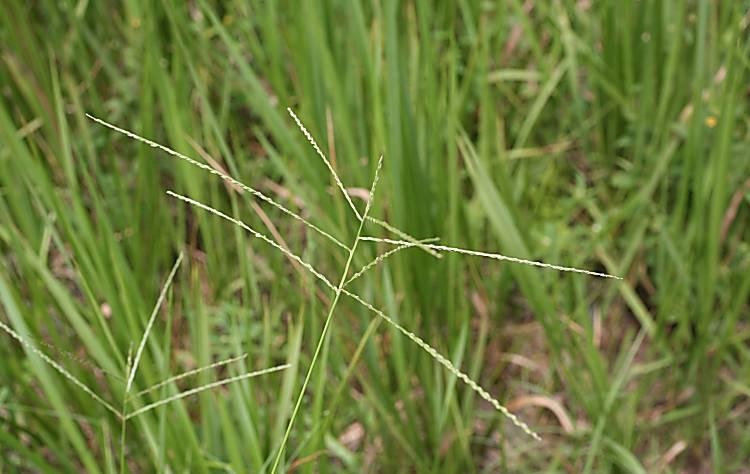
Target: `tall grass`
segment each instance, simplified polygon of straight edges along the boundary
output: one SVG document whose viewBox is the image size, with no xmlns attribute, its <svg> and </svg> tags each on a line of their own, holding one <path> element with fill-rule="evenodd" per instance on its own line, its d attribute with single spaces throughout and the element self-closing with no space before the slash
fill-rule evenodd
<svg viewBox="0 0 750 474">
<path fill-rule="evenodd" d="M 560 470 L 619 472 L 739 471 L 749 456 L 747 315 L 750 286 L 747 228 L 749 19 L 747 2 L 673 1 L 373 2 L 147 2 L 5 2 L 0 31 L 0 322 L 25 340 L 0 345 L 0 471 L 117 472 L 121 452 L 131 472 L 269 472 L 289 429 L 279 466 L 295 472 L 529 472 Z M 128 420 L 123 451 L 119 442 L 122 420 L 31 350 L 38 349 L 120 413 L 135 356 L 167 271 L 183 250 L 185 262 L 151 327 L 127 401 L 129 411 L 219 381 L 288 363 L 278 374 L 229 384 L 162 405 Z M 620 276 L 617 281 L 458 254 L 427 245 L 484 251 Z M 93 125 L 85 111 L 200 160 L 203 170 Z M 265 234 L 334 284 L 332 289 L 299 262 L 215 215 L 164 195 L 168 188 Z M 407 333 L 422 341 L 542 436 L 541 444 L 514 428 L 489 402 Z M 385 160 L 377 195 L 361 235 L 400 243 L 355 239 L 371 180 L 381 153 Z M 349 249 L 359 242 L 325 339 L 320 338 Z M 296 110 L 329 163 L 322 162 L 283 108 Z M 214 179 L 206 170 L 247 183 L 283 210 L 234 182 Z M 300 391 L 319 342 L 323 341 L 304 393 Z"/>
</svg>

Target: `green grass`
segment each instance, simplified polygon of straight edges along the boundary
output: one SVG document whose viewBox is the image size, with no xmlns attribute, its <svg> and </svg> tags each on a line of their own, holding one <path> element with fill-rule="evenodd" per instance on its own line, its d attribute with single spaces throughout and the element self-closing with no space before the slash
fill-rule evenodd
<svg viewBox="0 0 750 474">
<path fill-rule="evenodd" d="M 750 325 L 750 184 L 750 3 L 703 0 L 440 2 L 188 2 L 6 2 L 0 21 L 0 320 L 120 412 L 130 368 L 165 280 L 179 253 L 185 257 L 144 344 L 130 396 L 186 371 L 243 356 L 142 394 L 141 407 L 210 383 L 289 363 L 283 372 L 239 381 L 166 404 L 129 420 L 121 450 L 121 419 L 5 332 L 0 333 L 0 472 L 270 472 L 313 358 L 317 357 L 284 450 L 283 468 L 300 472 L 738 472 L 750 456 Z M 358 222 L 328 171 L 285 111 L 294 109 L 318 142 L 361 211 L 381 153 L 385 162 L 370 214 L 424 241 L 391 256 L 347 284 L 347 252 L 301 222 L 239 187 L 86 119 L 87 112 L 208 164 L 274 199 L 343 243 L 358 242 Z M 371 304 L 420 337 L 542 436 L 540 443 L 524 434 L 418 345 L 356 301 L 330 290 L 303 267 L 241 229 L 165 194 L 170 189 L 247 223 Z M 471 249 L 622 276 L 618 281 L 444 252 L 438 260 L 424 251 L 427 244 Z M 348 277 L 394 246 L 382 242 L 360 241 Z M 366 234 L 405 240 L 368 223 Z"/>
</svg>

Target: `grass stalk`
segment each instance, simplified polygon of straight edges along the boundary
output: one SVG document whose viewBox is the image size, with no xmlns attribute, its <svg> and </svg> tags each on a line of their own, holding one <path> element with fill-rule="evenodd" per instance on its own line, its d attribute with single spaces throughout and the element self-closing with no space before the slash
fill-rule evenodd
<svg viewBox="0 0 750 474">
<path fill-rule="evenodd" d="M 356 251 L 360 236 L 364 227 L 365 219 L 370 211 L 378 181 L 383 159 L 381 155 L 379 160 L 375 175 L 370 191 L 370 197 L 367 203 L 363 217 L 358 216 L 360 221 L 356 235 L 340 278 L 339 283 L 335 289 L 335 294 L 327 315 L 325 322 L 309 367 L 306 374 L 302 387 L 298 396 L 286 430 L 283 437 L 271 470 L 271 474 L 275 474 L 279 466 L 295 420 L 307 387 L 332 321 L 335 309 L 347 280 L 348 273 Z"/>
</svg>

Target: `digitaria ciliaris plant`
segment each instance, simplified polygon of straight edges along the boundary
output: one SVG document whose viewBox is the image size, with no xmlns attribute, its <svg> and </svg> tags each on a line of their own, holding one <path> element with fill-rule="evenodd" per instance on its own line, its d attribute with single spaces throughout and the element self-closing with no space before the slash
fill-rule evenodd
<svg viewBox="0 0 750 474">
<path fill-rule="evenodd" d="M 218 387 L 243 380 L 283 370 L 291 365 L 286 364 L 229 377 L 168 396 L 149 403 L 143 402 L 144 396 L 173 383 L 209 370 L 218 368 L 246 358 L 245 354 L 220 361 L 170 377 L 132 395 L 135 377 L 148 337 L 178 269 L 183 259 L 184 254 L 180 253 L 173 266 L 161 290 L 143 333 L 134 357 L 129 350 L 124 378 L 114 374 L 106 373 L 124 383 L 121 408 L 116 408 L 114 404 L 107 401 L 46 353 L 39 349 L 38 346 L 45 346 L 91 368 L 88 362 L 74 355 L 21 335 L 5 323 L 0 320 L 0 328 L 27 349 L 27 351 L 37 356 L 90 397 L 98 404 L 115 415 L 121 423 L 120 442 L 120 460 L 121 472 L 125 471 L 125 443 L 127 421 L 166 404 Z"/>
<path fill-rule="evenodd" d="M 168 190 L 168 195 L 221 218 L 239 227 L 303 267 L 334 294 L 324 324 L 281 443 L 276 452 L 271 472 L 275 473 L 279 468 L 307 387 L 333 320 L 337 305 L 342 295 L 355 301 L 396 329 L 469 387 L 525 433 L 537 440 L 541 437 L 470 377 L 428 343 L 368 301 L 348 289 L 351 283 L 395 253 L 411 248 L 417 248 L 441 259 L 441 252 L 449 252 L 607 278 L 620 279 L 612 275 L 491 253 L 454 247 L 433 243 L 436 239 L 417 239 L 384 221 L 370 215 L 383 163 L 383 156 L 379 159 L 364 211 L 360 213 L 352 201 L 341 179 L 314 139 L 291 109 L 287 109 L 292 118 L 328 169 L 347 203 L 358 226 L 355 239 L 348 245 L 301 216 L 256 189 L 245 184 L 221 171 L 153 141 L 88 114 L 91 120 L 128 137 L 162 151 L 216 176 L 295 219 L 347 253 L 346 262 L 336 283 L 332 282 L 312 265 L 277 242 L 238 219 L 191 198 Z M 175 263 L 164 285 L 133 358 L 128 358 L 122 408 L 118 409 L 98 395 L 28 340 L 0 321 L 0 328 L 26 346 L 106 409 L 115 414 L 121 422 L 121 466 L 124 466 L 126 421 L 157 407 L 206 390 L 245 379 L 275 372 L 288 368 L 289 363 L 224 379 L 179 393 L 136 408 L 127 409 L 135 400 L 163 386 L 198 373 L 241 360 L 247 354 L 225 360 L 169 378 L 131 396 L 135 375 L 150 331 L 175 274 L 183 258 L 182 253 Z M 375 242 L 393 246 L 354 273 L 352 263 L 360 242 Z M 364 234 L 366 224 L 377 227 L 398 238 L 385 238 Z"/>
</svg>

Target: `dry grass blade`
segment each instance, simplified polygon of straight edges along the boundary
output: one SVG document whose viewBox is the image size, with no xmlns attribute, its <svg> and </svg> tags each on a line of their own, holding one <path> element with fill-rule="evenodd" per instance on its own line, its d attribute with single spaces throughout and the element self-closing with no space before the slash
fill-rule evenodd
<svg viewBox="0 0 750 474">
<path fill-rule="evenodd" d="M 34 346 L 11 328 L 0 320 L 0 329 L 2 329 L 12 337 L 39 357 L 45 362 L 83 391 L 101 405 L 114 414 L 119 418 L 123 418 L 121 412 L 104 400 L 86 385 L 59 364 Z"/>
<path fill-rule="evenodd" d="M 291 364 L 284 364 L 274 367 L 260 370 L 232 377 L 227 378 L 188 390 L 166 398 L 145 406 L 126 415 L 125 418 L 127 420 L 161 406 L 180 399 L 197 394 L 203 391 L 232 383 L 246 379 L 275 372 L 289 368 Z"/>
<path fill-rule="evenodd" d="M 358 220 L 362 221 L 362 217 L 357 210 L 338 175 L 327 158 L 323 153 L 314 139 L 293 111 L 289 108 L 286 109 L 294 120 L 301 131 L 328 168 L 336 183 Z"/>
<path fill-rule="evenodd" d="M 221 178 L 232 185 L 237 186 L 282 211 L 328 239 L 339 247 L 349 250 L 349 248 L 333 236 L 319 228 L 301 216 L 295 213 L 261 192 L 203 163 L 197 161 L 172 149 L 105 121 L 89 114 L 85 114 L 88 118 L 104 126 L 135 140 L 157 149 L 161 150 L 170 155 L 180 159 Z"/>
<path fill-rule="evenodd" d="M 200 373 L 212 369 L 223 366 L 245 359 L 249 355 L 246 353 L 239 356 L 226 359 L 198 368 L 184 372 L 175 376 L 170 377 L 150 387 L 135 394 L 134 397 L 139 397 L 169 384 Z"/>
<path fill-rule="evenodd" d="M 147 324 L 136 352 L 129 374 L 126 385 L 125 391 L 126 395 L 131 389 L 138 366 L 144 350 L 146 342 L 154 323 L 159 310 L 161 307 L 175 275 L 183 259 L 183 254 L 181 251 L 169 274 L 165 283 L 162 288 Z"/>
<path fill-rule="evenodd" d="M 585 274 L 592 276 L 622 280 L 622 278 L 614 275 L 586 270 L 572 267 L 568 267 L 536 261 L 507 256 L 500 254 L 477 251 L 434 244 L 421 244 L 430 249 L 452 252 L 510 262 L 534 266 L 561 271 Z M 362 236 L 361 240 L 385 243 L 393 245 L 400 245 L 409 244 L 410 242 L 367 236 Z"/>
</svg>

